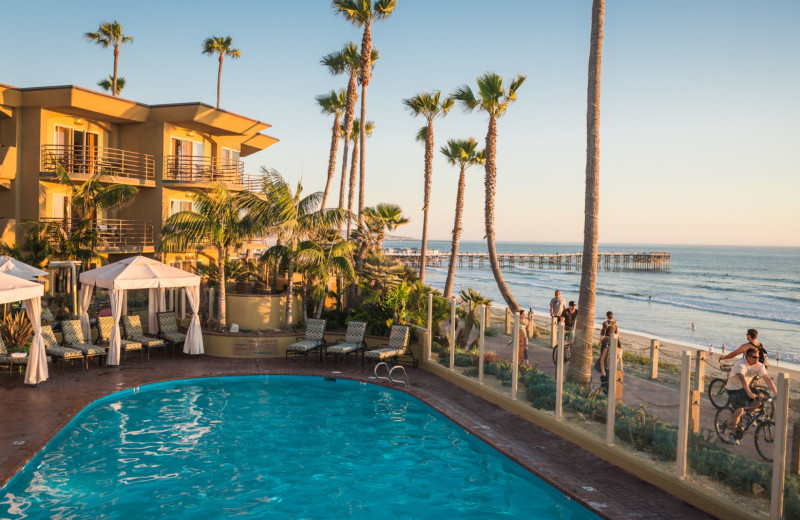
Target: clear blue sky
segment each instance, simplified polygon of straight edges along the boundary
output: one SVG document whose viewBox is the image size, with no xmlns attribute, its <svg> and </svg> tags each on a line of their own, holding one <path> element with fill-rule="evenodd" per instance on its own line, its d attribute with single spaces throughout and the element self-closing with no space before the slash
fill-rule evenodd
<svg viewBox="0 0 800 520">
<path fill-rule="evenodd" d="M 600 242 L 778 245 L 800 246 L 800 57 L 800 1 L 784 0 L 756 3 L 739 0 L 608 0 L 602 77 Z M 399 0 L 394 16 L 373 26 L 373 43 L 382 53 L 368 91 L 367 117 L 377 125 L 367 148 L 367 204 L 395 202 L 414 220 L 400 231 L 405 235 L 421 236 L 424 147 L 413 138 L 423 121 L 411 118 L 401 101 L 421 91 L 440 90 L 446 94 L 491 69 L 509 79 L 519 72 L 528 75 L 517 100 L 498 124 L 497 239 L 504 240 L 573 242 L 582 240 L 585 154 L 586 81 L 591 0 L 516 0 L 499 3 L 469 0 Z M 112 52 L 85 41 L 83 33 L 115 18 L 135 40 L 121 49 L 119 71 L 128 81 L 123 97 L 151 104 L 196 101 L 215 104 L 217 62 L 201 53 L 201 42 L 210 35 L 231 35 L 243 58 L 224 62 L 221 107 L 274 125 L 269 131 L 280 143 L 245 160 L 249 174 L 266 164 L 312 191 L 324 189 L 331 121 L 317 111 L 313 96 L 345 86 L 345 79 L 330 76 L 318 60 L 350 40 L 360 44 L 360 32 L 335 15 L 327 0 L 263 1 L 14 2 L 2 0 L 3 29 L 0 33 L 0 82 L 21 87 L 70 84 L 91 88 L 112 70 Z M 430 238 L 447 239 L 452 229 L 457 170 L 447 165 L 437 150 L 448 138 L 486 137 L 486 116 L 456 109 L 435 125 L 436 146 Z M 483 238 L 483 171 L 474 167 L 468 174 L 463 239 Z"/>
</svg>

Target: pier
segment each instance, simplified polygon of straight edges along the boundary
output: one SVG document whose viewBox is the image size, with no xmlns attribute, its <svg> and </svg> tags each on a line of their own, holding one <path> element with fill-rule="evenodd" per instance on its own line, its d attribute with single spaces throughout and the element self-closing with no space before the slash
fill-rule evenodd
<svg viewBox="0 0 800 520">
<path fill-rule="evenodd" d="M 670 271 L 670 252 L 631 252 L 627 253 L 607 252 L 599 252 L 598 257 L 598 268 L 613 271 Z M 497 253 L 499 266 L 504 269 L 519 267 L 556 270 L 580 270 L 582 263 L 582 253 L 567 253 L 543 254 L 521 253 Z M 489 253 L 458 253 L 456 265 L 460 268 L 480 268 L 489 267 Z M 389 250 L 385 252 L 387 256 L 398 260 L 405 264 L 419 267 L 420 259 L 420 252 L 398 251 Z M 426 265 L 432 267 L 440 267 L 449 265 L 450 257 L 450 252 L 429 251 L 426 257 Z"/>
</svg>

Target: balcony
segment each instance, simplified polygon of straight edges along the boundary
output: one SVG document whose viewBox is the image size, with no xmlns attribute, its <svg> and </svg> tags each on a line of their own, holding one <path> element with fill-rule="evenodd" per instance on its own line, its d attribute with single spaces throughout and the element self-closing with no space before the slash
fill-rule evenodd
<svg viewBox="0 0 800 520">
<path fill-rule="evenodd" d="M 263 183 L 264 177 L 259 175 L 251 175 L 247 174 L 242 176 L 242 179 L 241 183 L 245 190 L 250 192 L 257 193 L 262 193 Z"/>
<path fill-rule="evenodd" d="M 63 167 L 70 176 L 88 176 L 101 173 L 119 182 L 155 186 L 155 161 L 152 155 L 111 148 L 79 145 L 42 145 L 42 172 L 57 174 L 59 166 Z"/>
<path fill-rule="evenodd" d="M 98 252 L 133 253 L 154 251 L 153 232 L 153 225 L 151 221 L 141 220 L 107 219 L 97 219 L 92 221 L 90 229 L 98 235 L 103 243 L 97 248 Z M 69 234 L 74 233 L 83 221 L 78 219 L 41 218 L 40 222 L 44 224 L 53 222 L 57 223 Z"/>
<path fill-rule="evenodd" d="M 164 173 L 164 180 L 190 184 L 220 182 L 235 185 L 242 185 L 244 172 L 244 162 L 237 160 L 227 160 L 214 157 L 198 157 L 174 155 L 168 155 L 166 159 L 166 165 Z"/>
</svg>

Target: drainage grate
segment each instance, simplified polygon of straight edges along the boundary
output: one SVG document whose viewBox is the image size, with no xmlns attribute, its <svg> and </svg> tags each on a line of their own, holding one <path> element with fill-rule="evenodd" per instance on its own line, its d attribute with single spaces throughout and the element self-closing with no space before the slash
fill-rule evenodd
<svg viewBox="0 0 800 520">
<path fill-rule="evenodd" d="M 582 489 L 588 492 L 593 492 L 597 490 L 594 487 L 590 486 L 582 486 Z"/>
<path fill-rule="evenodd" d="M 27 442 L 23 440 L 12 441 L 12 445 L 23 445 Z"/>
</svg>

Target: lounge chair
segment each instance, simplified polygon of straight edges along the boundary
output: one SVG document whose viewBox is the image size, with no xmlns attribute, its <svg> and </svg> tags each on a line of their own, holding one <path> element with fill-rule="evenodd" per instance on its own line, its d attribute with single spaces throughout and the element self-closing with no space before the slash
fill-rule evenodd
<svg viewBox="0 0 800 520">
<path fill-rule="evenodd" d="M 80 320 L 64 320 L 60 322 L 62 334 L 62 345 L 71 348 L 81 351 L 84 355 L 86 371 L 88 368 L 88 361 L 90 357 L 98 357 L 98 365 L 101 365 L 102 360 L 106 355 L 106 350 L 104 347 L 85 342 Z"/>
<path fill-rule="evenodd" d="M 12 375 L 15 368 L 19 368 L 21 371 L 21 367 L 28 365 L 28 355 L 24 353 L 20 354 L 15 354 L 9 353 L 6 346 L 1 337 L 0 338 L 0 367 L 4 368 L 8 368 L 9 375 Z"/>
<path fill-rule="evenodd" d="M 158 335 L 173 346 L 173 355 L 175 352 L 175 347 L 184 344 L 186 339 L 186 334 L 179 332 L 177 320 L 174 312 L 157 312 L 157 318 L 159 330 Z"/>
<path fill-rule="evenodd" d="M 408 348 L 409 340 L 409 327 L 402 325 L 393 325 L 391 329 L 389 340 L 386 346 L 371 350 L 367 350 L 363 355 L 363 359 L 378 362 L 391 360 L 395 363 L 401 364 L 407 363 L 411 364 L 414 368 L 418 367 L 418 363 L 412 351 Z M 403 359 L 403 358 L 411 357 L 410 361 Z"/>
<path fill-rule="evenodd" d="M 107 350 L 110 343 L 110 338 L 113 326 L 113 317 L 109 316 L 97 317 L 98 344 L 103 345 Z M 139 352 L 141 355 L 141 359 L 144 360 L 144 349 L 141 343 L 139 343 L 125 339 L 121 339 L 120 350 L 123 361 L 126 359 L 126 353 L 132 351 Z"/>
<path fill-rule="evenodd" d="M 345 338 L 337 340 L 335 344 L 326 348 L 326 353 L 334 355 L 334 361 L 338 361 L 339 359 L 346 358 L 351 354 L 361 352 L 363 359 L 363 354 L 366 346 L 365 339 L 365 335 L 367 323 L 362 321 L 350 321 L 348 324 Z"/>
<path fill-rule="evenodd" d="M 326 320 L 320 319 L 308 319 L 306 325 L 305 336 L 296 338 L 298 341 L 288 346 L 286 352 L 286 359 L 291 355 L 302 355 L 307 357 L 312 351 L 321 351 L 321 348 L 325 346 L 324 333 L 325 332 Z"/>
<path fill-rule="evenodd" d="M 150 358 L 150 350 L 160 348 L 164 350 L 164 356 L 166 360 L 166 344 L 164 340 L 153 336 L 145 335 L 142 328 L 140 317 L 137 315 L 130 315 L 121 317 L 121 323 L 124 329 L 126 339 L 143 345 L 146 351 L 148 361 Z"/>
<path fill-rule="evenodd" d="M 59 345 L 51 326 L 49 325 L 43 325 L 41 330 L 45 348 L 46 355 L 56 359 L 61 360 L 62 368 L 62 373 L 64 370 L 64 366 L 67 360 L 71 363 L 76 360 L 84 361 L 84 354 L 79 350 Z"/>
</svg>

